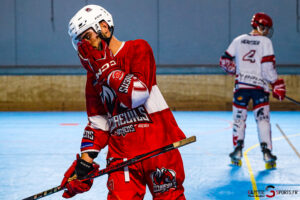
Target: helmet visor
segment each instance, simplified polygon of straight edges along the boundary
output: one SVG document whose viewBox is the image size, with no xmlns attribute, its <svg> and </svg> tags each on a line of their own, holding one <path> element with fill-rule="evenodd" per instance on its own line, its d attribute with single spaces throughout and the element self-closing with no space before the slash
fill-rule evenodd
<svg viewBox="0 0 300 200">
<path fill-rule="evenodd" d="M 77 37 L 72 38 L 72 44 L 75 50 L 77 51 L 78 50 L 77 46 L 80 41 L 79 37 L 80 39 L 80 37 L 77 36 Z"/>
</svg>

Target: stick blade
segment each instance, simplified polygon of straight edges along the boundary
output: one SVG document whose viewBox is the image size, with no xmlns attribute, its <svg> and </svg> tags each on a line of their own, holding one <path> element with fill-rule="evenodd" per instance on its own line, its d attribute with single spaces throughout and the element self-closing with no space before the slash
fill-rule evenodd
<svg viewBox="0 0 300 200">
<path fill-rule="evenodd" d="M 196 136 L 191 136 L 191 137 L 181 140 L 177 142 L 173 143 L 173 147 L 176 148 L 178 148 L 188 144 L 192 143 L 196 141 Z"/>
</svg>

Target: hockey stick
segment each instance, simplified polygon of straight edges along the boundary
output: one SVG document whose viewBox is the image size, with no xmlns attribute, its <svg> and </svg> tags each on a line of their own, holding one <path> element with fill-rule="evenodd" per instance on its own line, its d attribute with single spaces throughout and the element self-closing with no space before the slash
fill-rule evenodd
<svg viewBox="0 0 300 200">
<path fill-rule="evenodd" d="M 300 102 L 286 95 L 285 94 L 285 98 L 294 103 L 298 105 L 300 105 Z M 252 84 L 246 83 L 240 83 L 242 84 L 251 86 L 256 87 L 258 86 Z M 269 91 L 272 92 L 271 88 Z"/>
<path fill-rule="evenodd" d="M 277 127 L 283 136 L 294 151 L 299 158 L 300 158 L 300 154 L 299 153 L 292 143 L 290 141 L 286 135 L 279 126 L 280 125 L 276 124 Z"/>
<path fill-rule="evenodd" d="M 151 158 L 180 147 L 187 145 L 196 141 L 196 136 L 192 136 L 190 137 L 171 144 L 157 149 L 150 152 L 139 155 L 133 158 L 118 164 L 117 165 L 113 165 L 103 169 L 98 172 L 87 177 L 84 179 L 93 179 L 106 174 L 111 173 L 120 169 L 121 168 L 143 161 L 143 160 Z M 24 199 L 22 200 L 36 200 L 55 193 L 60 191 L 64 189 L 59 186 L 52 188 L 31 196 Z"/>
<path fill-rule="evenodd" d="M 293 98 L 286 96 L 285 97 L 285 98 L 298 105 L 300 105 L 300 102 L 293 99 Z"/>
</svg>

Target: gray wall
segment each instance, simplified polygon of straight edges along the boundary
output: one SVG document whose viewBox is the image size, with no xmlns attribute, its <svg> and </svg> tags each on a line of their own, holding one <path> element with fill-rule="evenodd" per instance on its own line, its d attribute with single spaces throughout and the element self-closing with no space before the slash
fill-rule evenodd
<svg viewBox="0 0 300 200">
<path fill-rule="evenodd" d="M 97 0 L 0 0 L 2 8 L 0 15 L 0 45 L 1 49 L 0 58 L 0 66 L 46 65 L 80 65 L 67 33 L 67 26 L 70 19 L 78 10 L 86 4 L 99 4 L 109 10 L 114 17 L 115 27 L 115 35 L 122 40 L 129 40 L 139 38 L 147 40 L 152 47 L 158 64 L 217 64 L 220 56 L 235 36 L 251 31 L 250 23 L 253 13 L 263 11 L 267 13 L 273 18 L 275 31 L 272 39 L 278 64 L 300 64 L 300 47 L 299 16 L 297 16 L 299 7 L 299 0 L 188 0 Z"/>
</svg>

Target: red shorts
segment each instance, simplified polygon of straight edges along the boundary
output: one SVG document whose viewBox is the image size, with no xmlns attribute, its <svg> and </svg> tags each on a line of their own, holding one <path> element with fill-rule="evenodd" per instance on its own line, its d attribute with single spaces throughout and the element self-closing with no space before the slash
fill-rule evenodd
<svg viewBox="0 0 300 200">
<path fill-rule="evenodd" d="M 161 199 L 169 200 L 185 200 L 184 192 L 183 183 L 185 177 L 183 164 L 181 156 L 178 150 L 176 149 L 171 151 L 167 152 L 153 158 L 147 159 L 141 162 L 129 166 L 128 169 L 129 173 L 126 172 L 126 169 L 114 172 L 110 174 L 108 178 L 107 185 L 109 191 L 107 200 L 138 200 L 143 199 L 146 191 L 146 186 L 147 184 L 152 194 L 154 200 L 163 200 Z M 116 161 L 109 164 L 115 164 L 121 161 Z"/>
</svg>

